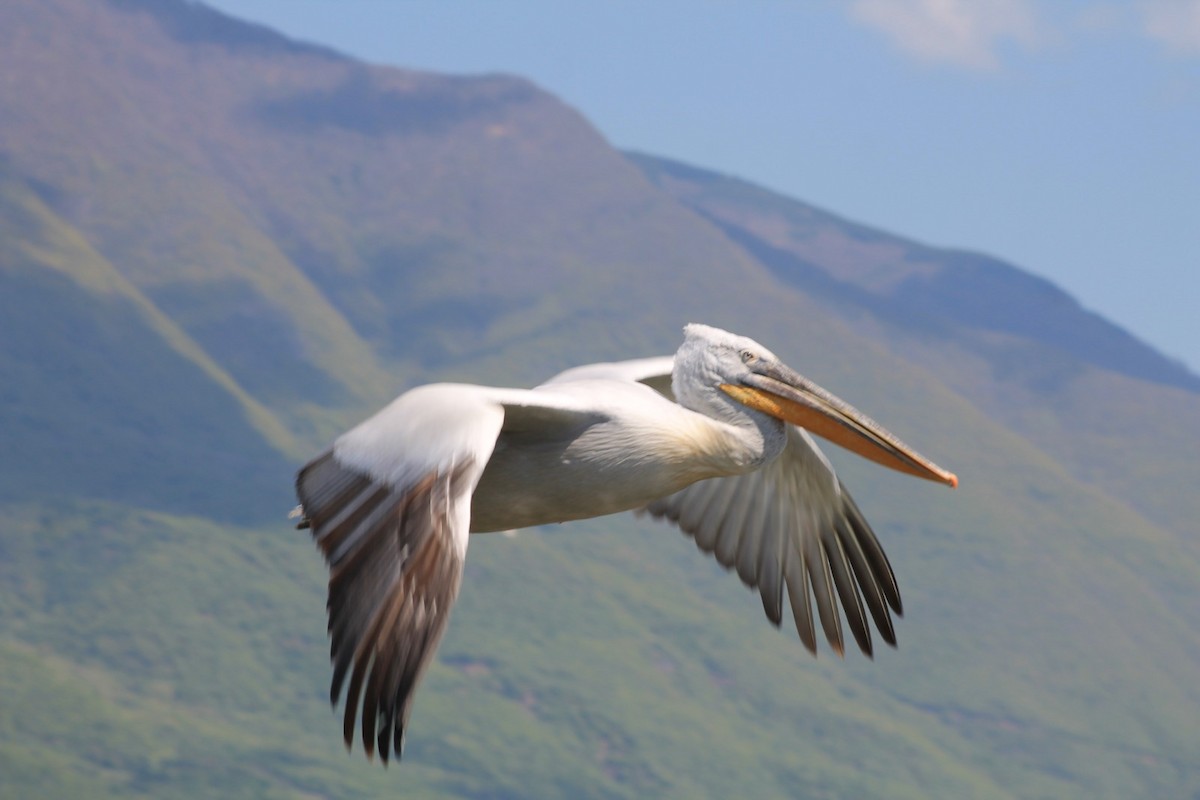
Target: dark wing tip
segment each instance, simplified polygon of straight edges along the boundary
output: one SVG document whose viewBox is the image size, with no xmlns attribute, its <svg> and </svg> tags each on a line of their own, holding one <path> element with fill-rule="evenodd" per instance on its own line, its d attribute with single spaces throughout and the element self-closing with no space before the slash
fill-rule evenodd
<svg viewBox="0 0 1200 800">
<path fill-rule="evenodd" d="M 327 608 L 333 670 L 330 686 L 330 704 L 344 703 L 343 742 L 350 751 L 358 735 L 365 755 L 373 762 L 375 754 L 386 767 L 393 753 L 398 761 L 404 741 L 404 730 L 413 692 L 433 658 L 461 580 L 462 558 L 454 540 L 456 533 L 452 499 L 469 490 L 473 461 L 465 460 L 444 471 L 432 472 L 404 487 L 386 486 L 341 463 L 330 449 L 298 471 L 296 487 L 301 504 L 292 514 L 301 518 L 298 528 L 309 527 L 330 568 Z"/>
<path fill-rule="evenodd" d="M 401 490 L 347 481 L 337 493 L 335 507 L 319 522 L 315 535 L 330 562 L 329 615 L 333 669 L 330 702 L 344 701 L 343 740 L 351 748 L 357 733 L 368 761 L 377 754 L 384 767 L 391 761 L 393 743 L 399 761 L 413 693 L 433 659 L 461 581 L 463 560 L 455 539 L 454 498 L 469 489 L 467 464 L 461 463 L 449 471 L 429 474 Z"/>
<path fill-rule="evenodd" d="M 760 592 L 760 594 L 763 604 L 764 611 L 770 623 L 777 628 L 781 627 L 782 619 L 782 593 L 773 597 L 766 593 Z"/>
</svg>

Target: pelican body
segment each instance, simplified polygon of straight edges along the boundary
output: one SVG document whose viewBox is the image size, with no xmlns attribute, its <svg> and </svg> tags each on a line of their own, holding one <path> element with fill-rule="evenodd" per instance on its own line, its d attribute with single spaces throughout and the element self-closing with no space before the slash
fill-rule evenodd
<svg viewBox="0 0 1200 800">
<path fill-rule="evenodd" d="M 693 323 L 675 356 L 576 367 L 531 390 L 438 383 L 414 388 L 347 433 L 298 473 L 300 527 L 310 528 L 330 567 L 328 611 L 333 667 L 331 701 L 336 705 L 345 684 L 344 740 L 352 747 L 360 707 L 362 744 L 368 756 L 400 754 L 414 690 L 434 654 L 458 591 L 470 533 L 502 531 L 637 510 L 671 521 L 761 595 L 767 618 L 780 626 L 785 588 L 799 638 L 815 654 L 814 603 L 829 645 L 840 654 L 844 648 L 838 600 L 857 644 L 869 656 L 872 652 L 868 613 L 885 642 L 896 644 L 890 612 L 903 612 L 895 577 L 876 537 L 811 436 L 809 431 L 891 468 L 956 487 L 958 478 L 929 461 L 857 410 L 792 370 L 754 340 Z"/>
</svg>

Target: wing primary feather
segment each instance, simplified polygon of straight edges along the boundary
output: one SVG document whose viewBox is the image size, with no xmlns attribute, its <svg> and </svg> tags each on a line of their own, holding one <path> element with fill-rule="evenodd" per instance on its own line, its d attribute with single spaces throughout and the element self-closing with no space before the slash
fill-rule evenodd
<svg viewBox="0 0 1200 800">
<path fill-rule="evenodd" d="M 768 531 L 763 537 L 759 553 L 758 576 L 759 590 L 765 614 L 775 627 L 779 627 L 782 620 L 782 594 L 783 550 L 786 540 L 786 525 L 787 511 L 782 497 L 775 495 L 770 506 L 771 511 L 767 519 Z"/>
<path fill-rule="evenodd" d="M 369 630 L 368 620 L 372 619 L 372 604 L 378 602 L 377 597 L 386 595 L 395 580 L 395 574 L 404 569 L 412 544 L 399 541 L 400 537 L 389 539 L 385 532 L 394 525 L 400 529 L 406 506 L 414 495 L 410 493 L 402 498 L 393 494 L 362 524 L 373 526 L 354 536 L 359 546 L 346 554 L 338 564 L 330 569 L 328 610 L 329 616 L 328 626 L 334 670 L 330 691 L 331 703 L 336 704 L 349 666 L 355 659 L 355 648 L 346 645 L 347 639 L 360 642 Z M 422 492 L 431 481 L 427 478 L 416 485 L 413 491 Z M 391 546 L 391 550 L 380 554 L 380 549 Z"/>
<path fill-rule="evenodd" d="M 865 601 L 877 628 L 885 642 L 894 647 L 896 646 L 895 634 L 886 599 L 884 597 L 877 578 L 869 565 L 858 541 L 851 531 L 849 523 L 843 518 L 838 518 L 835 523 L 836 532 L 847 554 Z"/>
<path fill-rule="evenodd" d="M 435 589 L 433 594 L 410 592 L 404 620 L 398 630 L 416 630 L 415 640 L 399 658 L 394 681 L 388 683 L 389 714 L 393 727 L 403 728 L 406 724 L 411 703 L 411 695 L 428 666 L 444 631 L 446 616 L 461 579 L 461 563 L 445 552 L 446 542 L 440 537 L 430 539 L 428 546 L 414 561 L 410 579 L 414 589 L 419 586 Z M 380 730 L 380 741 L 386 743 L 385 731 Z"/>
<path fill-rule="evenodd" d="M 805 562 L 810 579 L 819 617 L 828 642 L 833 650 L 840 656 L 844 655 L 844 644 L 828 555 L 824 550 L 820 535 L 810 529 L 804 534 Z M 815 521 L 810 519 L 805 522 L 811 526 Z"/>
<path fill-rule="evenodd" d="M 379 548 L 391 544 L 385 533 L 377 530 L 352 557 L 330 575 L 328 605 L 331 652 L 334 668 L 330 691 L 331 704 L 336 704 L 349 668 L 356 660 L 356 645 L 369 638 L 370 624 L 380 597 L 386 597 L 394 581 L 395 572 L 404 568 L 405 547 L 401 546 L 398 553 L 380 555 Z"/>
<path fill-rule="evenodd" d="M 743 519 L 750 509 L 750 497 L 746 490 L 745 482 L 740 475 L 730 480 L 710 480 L 702 482 L 711 490 L 711 502 L 707 508 L 703 522 L 711 544 L 708 552 L 712 552 L 720 535 L 723 521 L 731 517 L 731 506 L 738 506 L 732 509 L 733 513 Z"/>
<path fill-rule="evenodd" d="M 831 520 L 822 526 L 822 541 L 823 549 L 827 556 L 834 585 L 841 600 L 841 605 L 848 625 L 862 652 L 869 657 L 874 656 L 869 626 L 861 597 L 847 557 Z"/>
<path fill-rule="evenodd" d="M 707 527 L 705 523 L 716 498 L 719 493 L 719 486 L 707 481 L 700 481 L 682 490 L 686 493 L 687 502 L 678 503 L 678 525 L 687 530 L 700 530 Z"/>
<path fill-rule="evenodd" d="M 873 531 L 850 494 L 842 486 L 843 509 L 856 539 L 859 543 L 884 596 L 897 615 L 902 616 L 903 612 L 902 603 L 897 582 L 889 561 Z"/>
<path fill-rule="evenodd" d="M 400 755 L 413 692 L 433 658 L 461 583 L 462 559 L 454 527 L 469 522 L 454 510 L 479 476 L 473 458 L 461 458 L 450 468 L 432 471 L 404 486 L 386 486 L 339 462 L 329 450 L 301 470 L 296 483 L 304 516 L 330 567 L 328 608 L 333 674 L 330 686 L 331 703 L 344 702 L 343 739 L 350 748 L 357 728 L 368 759 L 377 751 L 383 763 Z"/>
<path fill-rule="evenodd" d="M 793 542 L 785 552 L 784 576 L 787 587 L 789 601 L 798 635 L 805 648 L 815 656 L 817 652 L 815 631 L 808 574 L 804 554 Z"/>
<path fill-rule="evenodd" d="M 767 492 L 766 509 L 762 521 L 762 526 L 756 540 L 754 552 L 748 554 L 754 561 L 755 584 L 762 601 L 762 610 L 774 627 L 779 627 L 784 613 L 782 595 L 782 548 L 787 538 L 788 519 L 792 516 L 786 500 L 786 495 L 776 489 Z"/>
<path fill-rule="evenodd" d="M 740 491 L 737 497 L 737 502 L 723 522 L 717 534 L 713 552 L 718 562 L 728 569 L 734 566 L 739 542 L 748 526 L 747 521 L 753 519 L 758 507 L 758 497 L 752 482 L 748 485 L 743 481 L 734 478 L 738 483 Z"/>
<path fill-rule="evenodd" d="M 739 502 L 737 495 L 738 483 L 732 480 L 703 481 L 693 485 L 697 487 L 704 485 L 709 495 L 709 500 L 704 509 L 704 514 L 692 532 L 697 545 L 703 552 L 712 553 L 724 519 L 731 511 L 731 504 Z"/>
<path fill-rule="evenodd" d="M 770 513 L 773 506 L 773 491 L 766 481 L 757 481 L 753 486 L 753 498 L 750 502 L 746 521 L 742 526 L 742 532 L 738 542 L 736 561 L 737 573 L 745 585 L 752 588 L 757 587 L 759 557 L 763 539 L 767 534 Z"/>
<path fill-rule="evenodd" d="M 372 594 L 361 590 L 353 593 L 341 591 L 331 595 L 328 610 L 329 621 L 328 627 L 331 643 L 331 656 L 336 664 L 332 687 L 340 690 L 341 674 L 353 656 L 355 643 L 364 635 L 372 606 Z M 376 567 L 364 569 L 358 581 L 361 587 L 371 586 L 376 592 L 383 579 L 383 569 Z"/>
<path fill-rule="evenodd" d="M 749 492 L 753 497 L 739 546 L 737 558 L 737 571 L 744 584 L 751 588 L 758 589 L 761 597 L 763 576 L 760 571 L 764 550 L 769 549 L 771 541 L 783 535 L 778 516 L 779 494 L 773 480 L 760 480 L 752 483 Z M 770 621 L 773 611 L 764 603 L 764 611 Z"/>
<path fill-rule="evenodd" d="M 716 535 L 716 540 L 713 544 L 713 554 L 720 563 L 726 570 L 731 569 L 737 556 L 738 550 L 738 543 L 742 538 L 743 532 L 749 525 L 733 525 L 726 519 L 725 524 L 721 524 L 721 528 Z M 749 516 L 756 511 L 757 504 L 752 499 L 748 501 L 748 508 L 746 512 Z"/>
<path fill-rule="evenodd" d="M 360 704 L 360 693 L 363 677 L 369 665 L 369 651 L 360 655 L 356 653 L 350 680 L 345 699 L 343 722 L 343 736 L 345 745 L 349 750 L 353 745 L 356 714 Z M 368 748 L 367 755 L 371 757 L 371 752 Z M 363 641 L 364 645 L 368 640 L 364 637 Z"/>
<path fill-rule="evenodd" d="M 362 736 L 364 749 L 368 758 L 373 756 L 375 740 L 374 731 L 378 706 L 378 701 L 376 677 L 381 670 L 386 670 L 386 660 L 391 654 L 386 646 L 389 642 L 384 639 L 386 621 L 401 610 L 408 601 L 402 585 L 391 589 L 384 603 L 375 609 L 363 635 L 354 650 L 354 668 L 347 691 L 344 722 L 344 737 L 347 748 L 352 745 L 356 710 L 361 705 Z M 368 669 L 371 680 L 363 685 L 368 676 Z"/>
<path fill-rule="evenodd" d="M 390 682 L 390 675 L 394 669 L 396 658 L 395 648 L 385 647 L 386 640 L 382 638 L 388 632 L 396 629 L 398 619 L 410 599 L 402 577 L 402 585 L 393 591 L 384 605 L 380 607 L 378 614 L 380 618 L 377 626 L 372 626 L 376 633 L 373 665 L 363 698 L 362 733 L 365 749 L 370 753 L 370 742 L 380 724 L 381 711 L 379 698 L 386 695 L 386 688 Z M 379 755 L 382 761 L 387 762 L 387 739 L 380 739 Z"/>
<path fill-rule="evenodd" d="M 712 538 L 712 546 L 706 552 L 712 553 L 722 565 L 728 567 L 728 559 L 722 560 L 719 554 L 718 547 L 721 541 L 727 538 L 731 538 L 735 541 L 739 531 L 753 507 L 753 491 L 748 491 L 744 481 L 739 477 L 725 479 L 732 488 L 731 496 L 727 506 L 727 512 L 723 519 L 719 520 Z"/>
</svg>

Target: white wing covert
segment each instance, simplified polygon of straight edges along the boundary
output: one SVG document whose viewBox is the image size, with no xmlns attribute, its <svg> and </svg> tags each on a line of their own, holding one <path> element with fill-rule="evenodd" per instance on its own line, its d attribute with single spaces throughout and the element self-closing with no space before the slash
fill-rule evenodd
<svg viewBox="0 0 1200 800">
<path fill-rule="evenodd" d="M 638 359 L 583 365 L 567 369 L 551 378 L 541 385 L 545 386 L 573 381 L 602 379 L 644 383 L 670 399 L 674 399 L 671 390 L 671 378 L 674 356 L 661 356 Z"/>
</svg>

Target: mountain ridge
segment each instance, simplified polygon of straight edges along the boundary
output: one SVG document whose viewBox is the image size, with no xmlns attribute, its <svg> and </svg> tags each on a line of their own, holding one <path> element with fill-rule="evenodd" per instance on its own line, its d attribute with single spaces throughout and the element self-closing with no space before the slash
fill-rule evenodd
<svg viewBox="0 0 1200 800">
<path fill-rule="evenodd" d="M 628 156 L 653 179 L 711 221 L 773 269 L 777 276 L 833 301 L 867 306 L 876 314 L 901 305 L 907 315 L 941 317 L 959 325 L 1018 336 L 1061 349 L 1084 362 L 1133 377 L 1200 392 L 1200 379 L 1182 363 L 1163 355 L 1127 331 L 1083 307 L 1068 292 L 1049 281 L 992 256 L 956 248 L 936 248 L 862 225 L 742 180 L 644 153 L 628 152 Z M 889 268 L 862 269 L 871 260 L 859 258 L 857 272 L 847 271 L 845 262 L 829 256 L 831 230 L 846 240 L 891 250 Z M 775 215 L 776 219 L 745 217 L 750 197 L 756 206 Z"/>
</svg>

